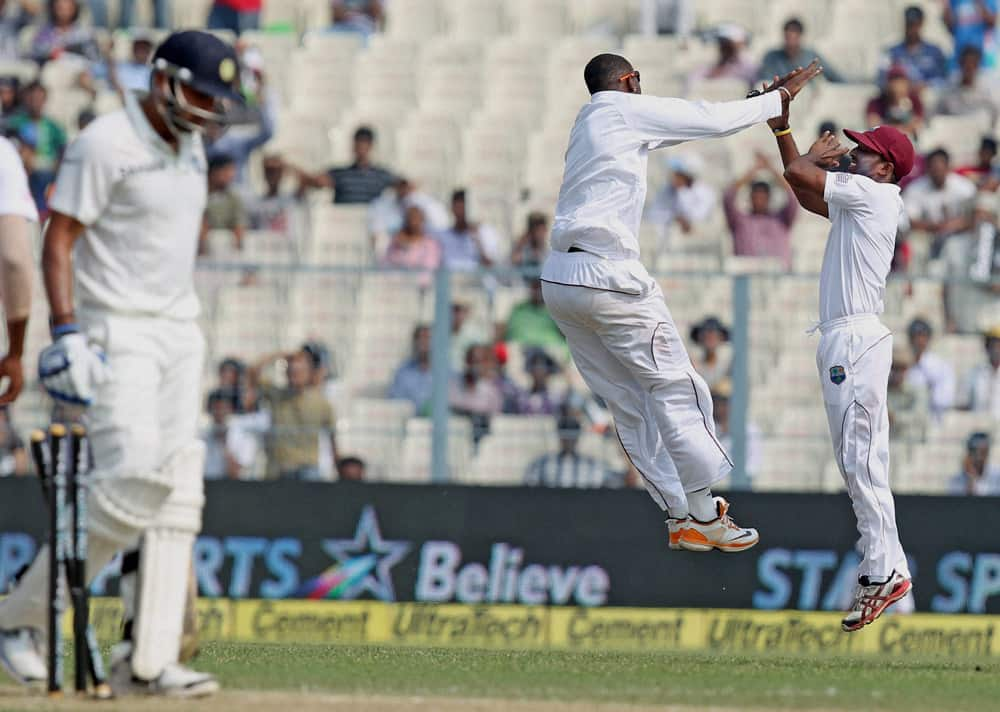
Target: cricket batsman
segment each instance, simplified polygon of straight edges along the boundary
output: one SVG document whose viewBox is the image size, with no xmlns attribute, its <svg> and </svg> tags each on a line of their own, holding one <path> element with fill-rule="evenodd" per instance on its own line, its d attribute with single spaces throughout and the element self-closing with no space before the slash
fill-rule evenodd
<svg viewBox="0 0 1000 712">
<path fill-rule="evenodd" d="M 820 275 L 820 340 L 817 352 L 817 364 L 835 455 L 856 515 L 863 555 L 854 603 L 842 622 L 843 631 L 854 632 L 875 621 L 887 607 L 906 597 L 912 586 L 907 560 L 899 539 L 889 478 L 889 431 L 887 389 L 893 349 L 893 335 L 877 316 L 884 311 L 884 294 L 903 206 L 898 183 L 914 166 L 914 149 L 908 137 L 894 127 L 880 126 L 864 132 L 845 130 L 845 135 L 857 145 L 852 149 L 844 148 L 829 131 L 819 138 L 804 156 L 799 154 L 786 116 L 768 122 L 776 137 L 787 179 L 803 208 L 829 219 L 831 224 Z M 847 172 L 829 172 L 849 150 L 851 161 Z"/>
<path fill-rule="evenodd" d="M 743 552 L 759 541 L 757 530 L 738 526 L 728 513 L 728 502 L 712 495 L 711 486 L 729 473 L 733 465 L 715 434 L 710 389 L 695 370 L 659 287 L 640 261 L 638 234 L 646 191 L 646 172 L 649 151 L 697 139 L 725 136 L 786 113 L 790 101 L 821 69 L 816 63 L 775 80 L 759 97 L 714 104 L 641 94 L 640 73 L 622 56 L 601 53 L 587 64 L 583 76 L 592 100 L 581 109 L 570 134 L 563 179 L 552 229 L 551 250 L 541 274 L 544 302 L 566 338 L 574 360 L 589 388 L 610 406 L 624 450 L 644 480 L 648 492 L 666 514 L 671 550 Z"/>
<path fill-rule="evenodd" d="M 8 139 L 0 137 L 0 296 L 6 321 L 8 344 L 7 352 L 0 360 L 0 379 L 7 379 L 6 387 L 0 387 L 0 405 L 6 405 L 16 400 L 22 388 L 23 378 L 22 356 L 31 304 L 32 283 L 34 270 L 31 240 L 31 223 L 38 223 L 38 213 L 30 192 L 24 166 L 15 147 Z"/>
<path fill-rule="evenodd" d="M 88 574 L 93 577 L 121 550 L 142 546 L 130 642 L 113 654 L 111 682 L 115 692 L 191 697 L 214 693 L 219 687 L 214 677 L 180 666 L 178 658 L 193 543 L 202 523 L 204 449 L 196 435 L 204 341 L 196 322 L 199 307 L 192 278 L 206 195 L 206 161 L 200 133 L 209 122 L 224 124 L 241 98 L 234 85 L 238 71 L 236 54 L 230 46 L 206 32 L 184 31 L 169 35 L 154 54 L 149 93 L 125 96 L 125 108 L 94 120 L 68 148 L 50 202 L 52 216 L 44 235 L 43 272 L 51 313 L 52 342 L 38 358 L 41 382 L 56 401 L 84 406 L 95 464 L 88 504 Z M 15 679 L 28 684 L 46 677 L 41 641 L 45 640 L 47 557 L 43 549 L 0 609 L 0 660 Z"/>
</svg>

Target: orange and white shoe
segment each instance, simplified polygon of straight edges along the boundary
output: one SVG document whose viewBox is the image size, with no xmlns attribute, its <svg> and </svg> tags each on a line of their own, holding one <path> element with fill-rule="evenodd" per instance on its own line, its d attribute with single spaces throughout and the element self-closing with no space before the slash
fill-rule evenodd
<svg viewBox="0 0 1000 712">
<path fill-rule="evenodd" d="M 894 571 L 885 584 L 864 585 L 859 582 L 854 602 L 851 609 L 842 621 L 842 629 L 847 632 L 851 632 L 859 630 L 878 619 L 889 606 L 905 597 L 912 587 L 913 582 Z"/>
<path fill-rule="evenodd" d="M 729 504 L 723 497 L 714 497 L 718 514 L 717 518 L 708 522 L 702 522 L 692 517 L 686 521 L 678 537 L 678 547 L 690 551 L 703 552 L 715 549 L 725 552 L 739 552 L 750 548 L 759 542 L 759 535 L 756 529 L 739 527 L 728 514 Z"/>
<path fill-rule="evenodd" d="M 690 523 L 690 517 L 678 518 L 669 517 L 666 521 L 668 528 L 668 545 L 671 550 L 677 550 L 681 549 L 680 540 L 682 533 Z"/>
</svg>

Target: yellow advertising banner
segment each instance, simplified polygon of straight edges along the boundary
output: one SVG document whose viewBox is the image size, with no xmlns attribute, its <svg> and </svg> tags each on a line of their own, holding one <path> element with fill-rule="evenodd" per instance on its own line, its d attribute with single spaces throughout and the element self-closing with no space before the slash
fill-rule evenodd
<svg viewBox="0 0 1000 712">
<path fill-rule="evenodd" d="M 688 650 L 692 651 L 853 654 L 860 653 L 911 656 L 979 657 L 1000 656 L 999 616 L 921 614 L 887 615 L 865 630 L 850 635 L 840 630 L 840 614 L 831 612 L 769 611 L 710 609 L 597 608 L 368 602 L 362 601 L 255 600 L 202 599 L 198 602 L 201 640 L 222 641 L 399 645 L 431 647 L 462 647 L 507 650 L 606 650 L 625 651 Z M 94 599 L 91 619 L 99 639 L 114 640 L 120 631 L 121 608 L 118 599 Z M 66 634 L 72 633 L 67 616 Z"/>
</svg>

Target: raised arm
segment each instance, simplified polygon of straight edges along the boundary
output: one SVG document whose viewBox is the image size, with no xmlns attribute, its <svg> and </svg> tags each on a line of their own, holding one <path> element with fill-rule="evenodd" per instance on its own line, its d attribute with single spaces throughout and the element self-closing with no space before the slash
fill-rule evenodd
<svg viewBox="0 0 1000 712">
<path fill-rule="evenodd" d="M 817 61 L 805 69 L 798 69 L 764 87 L 763 93 L 744 100 L 716 103 L 669 98 L 647 97 L 635 102 L 626 119 L 641 138 L 658 148 L 696 139 L 727 136 L 766 120 L 787 114 L 789 104 L 807 83 L 822 71 Z"/>
<path fill-rule="evenodd" d="M 782 157 L 785 168 L 784 176 L 801 204 L 809 211 L 829 218 L 828 206 L 824 198 L 827 176 L 827 169 L 832 169 L 839 165 L 840 158 L 848 152 L 848 148 L 840 145 L 835 136 L 829 132 L 825 132 L 812 146 L 807 154 L 798 156 L 787 162 L 797 150 L 790 133 L 778 137 L 782 152 Z"/>
</svg>

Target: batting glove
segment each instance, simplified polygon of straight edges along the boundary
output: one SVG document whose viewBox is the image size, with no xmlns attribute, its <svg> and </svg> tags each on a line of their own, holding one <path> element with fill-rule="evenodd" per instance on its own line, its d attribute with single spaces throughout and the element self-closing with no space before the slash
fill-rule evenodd
<svg viewBox="0 0 1000 712">
<path fill-rule="evenodd" d="M 76 331 L 69 331 L 58 336 L 54 342 L 43 350 L 39 356 L 39 377 L 45 389 L 55 400 L 85 406 L 92 404 L 96 387 L 106 381 L 110 376 L 104 353 L 98 346 L 88 343 L 86 336 Z"/>
</svg>

